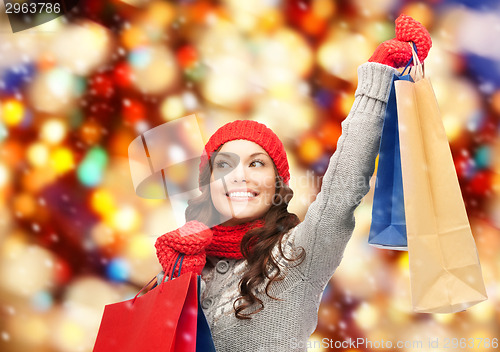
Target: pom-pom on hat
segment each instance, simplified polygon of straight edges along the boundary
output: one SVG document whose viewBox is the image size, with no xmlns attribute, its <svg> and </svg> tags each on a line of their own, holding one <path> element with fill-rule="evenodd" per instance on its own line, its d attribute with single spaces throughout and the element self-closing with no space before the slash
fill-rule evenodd
<svg viewBox="0 0 500 352">
<path fill-rule="evenodd" d="M 285 150 L 281 141 L 273 131 L 265 125 L 256 121 L 250 120 L 236 120 L 226 124 L 221 127 L 211 136 L 204 149 L 199 168 L 200 172 L 199 184 L 201 189 L 201 174 L 203 169 L 208 166 L 208 162 L 210 157 L 220 146 L 229 141 L 242 139 L 254 142 L 261 146 L 269 155 L 272 159 L 278 171 L 279 176 L 281 176 L 285 184 L 289 185 L 290 174 L 289 173 L 289 167 Z"/>
</svg>

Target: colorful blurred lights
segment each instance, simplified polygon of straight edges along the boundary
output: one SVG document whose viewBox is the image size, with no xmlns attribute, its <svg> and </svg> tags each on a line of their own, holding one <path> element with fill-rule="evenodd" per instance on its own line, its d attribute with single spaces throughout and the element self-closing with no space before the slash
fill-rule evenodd
<svg viewBox="0 0 500 352">
<path fill-rule="evenodd" d="M 375 327 L 379 321 L 380 313 L 378 309 L 373 305 L 364 302 L 360 304 L 360 305 L 353 314 L 357 324 L 359 326 L 367 331 Z"/>
<path fill-rule="evenodd" d="M 373 44 L 366 39 L 363 35 L 356 33 L 344 33 L 336 37 L 332 37 L 325 41 L 317 52 L 317 58 L 320 66 L 327 72 L 344 80 L 353 81 L 357 78 L 357 67 L 370 57 L 374 49 Z"/>
<path fill-rule="evenodd" d="M 131 206 L 124 206 L 117 211 L 113 215 L 113 227 L 120 231 L 130 231 L 138 227 L 139 221 L 139 217 L 137 211 Z"/>
<path fill-rule="evenodd" d="M 1 119 L 0 120 L 0 142 L 4 141 L 8 135 L 8 132 L 4 124 L 3 124 Z M 0 113 L 0 118 L 1 118 L 1 114 Z"/>
<path fill-rule="evenodd" d="M 154 255 L 153 247 L 148 239 L 144 236 L 134 236 L 127 242 L 126 253 L 127 257 L 138 259 L 147 259 L 151 254 Z"/>
<path fill-rule="evenodd" d="M 37 75 L 28 89 L 31 106 L 36 110 L 51 113 L 64 113 L 67 108 L 71 106 L 81 89 L 77 87 L 78 79 L 70 72 L 63 68 L 54 68 L 47 71 L 42 72 Z"/>
<path fill-rule="evenodd" d="M 36 345 L 44 343 L 49 336 L 49 327 L 47 323 L 42 316 L 32 315 L 26 319 L 22 319 L 22 321 L 19 321 L 20 325 L 18 328 L 18 332 L 23 332 L 23 339 L 28 343 L 32 345 Z"/>
<path fill-rule="evenodd" d="M 25 113 L 25 109 L 23 104 L 17 100 L 13 99 L 9 99 L 1 105 L 1 110 L 0 115 L 2 118 L 5 125 L 10 126 L 15 126 L 19 125 L 22 121 L 24 117 Z"/>
<path fill-rule="evenodd" d="M 320 157 L 323 152 L 323 146 L 317 138 L 313 136 L 306 136 L 303 140 L 299 147 L 298 152 L 302 160 L 308 163 L 316 161 Z"/>
<path fill-rule="evenodd" d="M 77 322 L 73 321 L 68 318 L 63 318 L 55 329 L 55 342 L 58 348 L 63 351 L 72 351 L 81 350 L 77 347 L 83 344 L 86 337 L 84 333 L 83 329 Z"/>
<path fill-rule="evenodd" d="M 42 126 L 40 130 L 40 135 L 41 139 L 50 144 L 57 144 L 61 142 L 65 138 L 66 134 L 66 127 L 62 121 L 58 119 L 52 119 L 45 122 Z"/>
<path fill-rule="evenodd" d="M 443 113 L 442 116 L 442 120 L 446 135 L 449 141 L 452 142 L 455 140 L 461 135 L 462 131 L 462 123 L 463 122 L 458 119 L 456 119 L 455 115 L 450 113 Z"/>
<path fill-rule="evenodd" d="M 72 150 L 64 147 L 55 149 L 50 156 L 50 161 L 51 165 L 57 173 L 62 174 L 73 169 L 75 166 L 74 155 L 73 157 Z"/>
<path fill-rule="evenodd" d="M 179 76 L 177 65 L 174 55 L 169 48 L 163 45 L 154 45 L 156 46 L 141 47 L 138 51 L 134 51 L 130 54 L 129 59 L 131 64 L 132 74 L 134 78 L 133 83 L 136 88 L 143 93 L 154 94 L 163 93 L 174 85 Z"/>
<path fill-rule="evenodd" d="M 92 239 L 95 244 L 99 247 L 104 247 L 109 246 L 115 243 L 116 237 L 114 231 L 109 227 L 102 223 L 97 225 L 92 229 Z"/>
<path fill-rule="evenodd" d="M 81 163 L 78 168 L 78 177 L 81 182 L 85 185 L 90 187 L 98 185 L 101 181 L 103 172 L 108 160 L 107 152 L 101 148 L 92 148 Z"/>
<path fill-rule="evenodd" d="M 79 165 L 77 173 L 78 178 L 82 184 L 88 187 L 92 187 L 97 185 L 101 183 L 102 177 L 102 171 L 98 164 L 95 163 L 90 160 L 85 160 Z"/>
<path fill-rule="evenodd" d="M 40 291 L 32 297 L 32 305 L 36 310 L 41 311 L 46 311 L 50 309 L 52 307 L 53 303 L 53 299 L 50 293 L 46 291 Z"/>
<path fill-rule="evenodd" d="M 52 262 L 53 258 L 51 252 L 39 246 L 33 245 L 26 246 L 22 239 L 17 239 L 7 244 L 9 247 L 9 255 L 2 258 L 0 265 L 0 284 L 2 288 L 20 297 L 32 297 L 41 291 L 45 290 L 53 284 L 54 270 L 45 263 Z M 24 280 L 22 285 L 18 285 L 20 276 Z"/>
<path fill-rule="evenodd" d="M 405 274 L 405 276 L 409 276 L 409 254 L 407 251 L 403 251 L 399 256 L 398 260 L 397 261 L 398 267 L 400 271 L 400 272 Z"/>
<path fill-rule="evenodd" d="M 165 120 L 170 121 L 183 116 L 185 114 L 185 110 L 183 100 L 180 96 L 176 95 L 172 95 L 165 99 L 162 103 L 160 107 L 161 113 Z"/>
<path fill-rule="evenodd" d="M 441 324 L 450 324 L 454 319 L 455 315 L 453 314 L 445 314 L 435 313 L 437 314 L 432 314 L 433 319 L 437 322 Z"/>
<path fill-rule="evenodd" d="M 129 265 L 127 261 L 121 258 L 116 258 L 109 262 L 109 263 L 106 269 L 107 276 L 112 280 L 117 281 L 126 281 L 129 276 L 129 272 L 130 270 Z"/>
<path fill-rule="evenodd" d="M 202 89 L 202 93 L 206 99 L 216 104 L 229 107 L 235 107 L 245 99 L 247 98 L 247 89 L 241 73 L 219 72 L 221 73 L 211 73 L 203 83 Z"/>
<path fill-rule="evenodd" d="M 143 68 L 148 66 L 151 60 L 151 50 L 146 47 L 138 47 L 138 48 L 130 52 L 129 56 L 128 57 L 128 62 L 135 68 Z"/>
<path fill-rule="evenodd" d="M 60 68 L 56 68 L 50 71 L 46 77 L 47 81 L 48 87 L 53 94 L 58 97 L 64 98 L 67 96 L 67 92 L 71 92 L 73 83 L 73 75 L 68 71 L 64 69 Z"/>
<path fill-rule="evenodd" d="M 491 157 L 491 150 L 489 146 L 485 145 L 482 146 L 477 149 L 474 159 L 476 164 L 479 170 L 480 169 L 486 168 L 490 165 Z"/>
<path fill-rule="evenodd" d="M 45 144 L 38 142 L 39 143 L 34 143 L 29 146 L 26 153 L 28 161 L 29 161 L 31 165 L 38 166 L 40 167 L 46 165 L 49 158 L 49 149 Z"/>
<path fill-rule="evenodd" d="M 9 169 L 8 169 L 6 165 L 2 163 L 0 163 L 0 187 L 5 187 L 8 183 L 10 179 Z"/>
<path fill-rule="evenodd" d="M 91 197 L 91 206 L 97 213 L 106 218 L 116 211 L 116 204 L 115 200 L 113 196 L 110 192 L 103 189 L 98 189 L 94 191 Z"/>
<path fill-rule="evenodd" d="M 184 68 L 189 68 L 194 66 L 198 61 L 198 54 L 196 50 L 193 46 L 188 45 L 179 49 L 176 54 L 178 60 L 181 67 Z"/>
</svg>

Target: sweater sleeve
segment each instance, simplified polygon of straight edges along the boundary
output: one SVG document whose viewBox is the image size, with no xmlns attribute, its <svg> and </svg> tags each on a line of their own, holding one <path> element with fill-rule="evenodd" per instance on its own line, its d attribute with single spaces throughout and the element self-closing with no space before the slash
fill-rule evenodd
<svg viewBox="0 0 500 352">
<path fill-rule="evenodd" d="M 338 140 L 336 150 L 330 159 L 328 167 L 323 177 L 321 189 L 313 203 L 309 207 L 303 222 L 294 228 L 294 244 L 305 249 L 306 257 L 299 269 L 307 280 L 316 285 L 324 288 L 340 263 L 346 246 L 352 235 L 355 225 L 354 211 L 369 190 L 369 182 L 375 167 L 375 160 L 378 153 L 383 124 L 385 108 L 387 103 L 393 74 L 398 73 L 396 69 L 382 64 L 369 62 L 358 67 L 358 84 L 353 105 L 350 112 L 341 124 L 342 133 Z"/>
</svg>

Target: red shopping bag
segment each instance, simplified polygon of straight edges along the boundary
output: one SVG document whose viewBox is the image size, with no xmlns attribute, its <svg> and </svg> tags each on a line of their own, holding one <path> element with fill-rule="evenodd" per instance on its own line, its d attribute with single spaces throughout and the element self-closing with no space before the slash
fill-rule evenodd
<svg viewBox="0 0 500 352">
<path fill-rule="evenodd" d="M 106 305 L 94 347 L 94 352 L 181 352 L 196 352 L 196 333 L 198 308 L 197 275 L 192 272 L 188 272 L 170 280 L 164 281 L 158 286 L 142 296 L 138 297 L 140 291 L 135 298 L 122 302 Z"/>
</svg>

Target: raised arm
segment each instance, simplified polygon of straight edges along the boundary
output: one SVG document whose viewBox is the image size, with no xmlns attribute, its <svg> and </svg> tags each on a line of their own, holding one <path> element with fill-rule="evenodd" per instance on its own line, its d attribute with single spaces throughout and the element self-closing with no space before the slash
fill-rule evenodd
<svg viewBox="0 0 500 352">
<path fill-rule="evenodd" d="M 396 38 L 382 43 L 368 62 L 358 67 L 358 85 L 355 95 L 355 100 L 350 112 L 342 124 L 342 134 L 339 139 L 336 150 L 330 159 L 329 165 L 322 181 L 322 187 L 314 202 L 309 206 L 304 221 L 294 229 L 295 246 L 303 246 L 306 251 L 306 259 L 301 267 L 302 274 L 312 282 L 322 287 L 326 285 L 341 261 L 347 244 L 352 235 L 355 225 L 354 211 L 369 190 L 369 182 L 373 174 L 380 143 L 385 109 L 389 95 L 392 76 L 398 72 L 394 67 L 403 67 L 411 59 L 411 47 L 407 42 L 411 41 L 415 43 L 419 51 L 418 55 L 422 62 L 427 55 L 432 43 L 428 32 L 420 23 L 405 15 L 401 15 L 396 21 Z"/>
<path fill-rule="evenodd" d="M 302 272 L 310 280 L 322 286 L 326 284 L 340 263 L 347 243 L 351 237 L 355 224 L 354 211 L 369 190 L 369 182 L 374 170 L 375 160 L 378 153 L 383 123 L 383 115 L 388 98 L 392 76 L 397 71 L 391 67 L 377 63 L 365 63 L 358 68 L 358 87 L 355 93 L 355 101 L 349 114 L 341 124 L 342 128 L 342 134 L 338 141 L 336 150 L 331 158 L 326 172 L 323 177 L 321 189 L 315 200 L 309 207 L 304 220 L 294 230 L 295 245 L 304 247 L 306 254 L 306 259 L 302 266 Z"/>
</svg>

